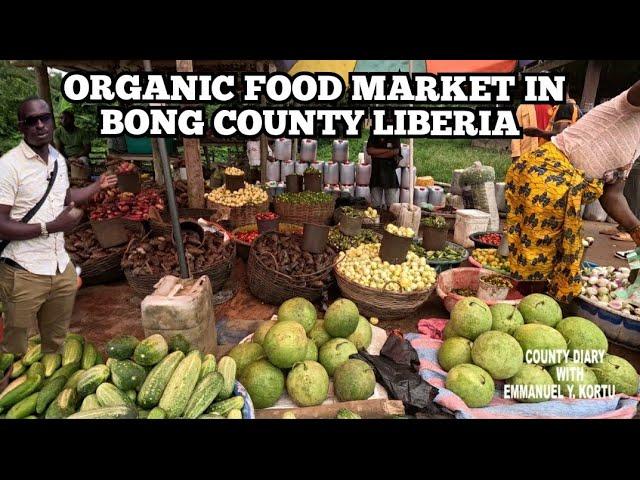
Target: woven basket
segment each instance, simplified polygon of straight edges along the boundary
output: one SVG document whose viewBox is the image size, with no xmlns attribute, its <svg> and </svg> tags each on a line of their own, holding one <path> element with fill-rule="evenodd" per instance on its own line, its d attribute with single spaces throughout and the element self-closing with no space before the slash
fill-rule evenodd
<svg viewBox="0 0 640 480">
<path fill-rule="evenodd" d="M 210 278 L 213 294 L 220 290 L 229 278 L 231 274 L 236 253 L 236 247 L 234 242 L 230 242 L 230 246 L 227 250 L 228 254 L 217 262 L 202 270 L 191 272 L 191 276 L 195 278 L 205 275 Z M 145 297 L 154 291 L 154 286 L 165 274 L 152 275 L 148 274 L 134 275 L 130 269 L 124 269 L 124 273 L 128 283 L 137 295 L 141 297 Z M 128 252 L 131 241 L 127 246 L 124 255 Z"/>
<path fill-rule="evenodd" d="M 338 285 L 343 296 L 353 301 L 357 304 L 360 314 L 369 317 L 373 316 L 383 319 L 394 319 L 406 317 L 416 312 L 428 299 L 435 288 L 435 282 L 429 289 L 420 291 L 408 292 L 394 292 L 381 290 L 363 286 L 349 280 L 334 269 L 334 274 Z"/>
<path fill-rule="evenodd" d="M 74 265 L 81 267 L 82 271 L 81 275 L 83 285 L 88 286 L 106 283 L 118 280 L 123 276 L 123 271 L 121 265 L 121 260 L 126 246 L 122 246 L 107 254 L 106 256 L 99 259 L 87 260 L 83 262 L 74 262 Z M 90 222 L 85 222 L 75 227 L 70 233 L 75 233 L 75 232 L 91 228 Z"/>
<path fill-rule="evenodd" d="M 366 221 L 363 221 L 362 228 L 365 228 L 373 230 L 378 233 L 382 234 L 386 225 L 395 222 L 397 218 L 395 214 L 387 210 L 379 211 L 379 223 L 366 223 Z"/>
<path fill-rule="evenodd" d="M 172 236 L 172 228 L 169 211 L 165 210 L 161 216 L 164 222 L 160 222 L 153 220 L 149 220 L 149 227 L 151 232 L 158 235 L 168 236 Z M 203 218 L 208 221 L 214 213 L 214 211 L 209 209 L 187 208 L 178 208 L 179 221 L 191 219 L 195 221 L 199 218 Z"/>
<path fill-rule="evenodd" d="M 267 201 L 258 205 L 247 205 L 240 207 L 226 207 L 223 205 L 214 203 L 207 201 L 209 206 L 210 205 L 217 208 L 230 208 L 229 221 L 231 228 L 235 228 L 250 224 L 255 223 L 255 216 L 259 213 L 269 211 L 269 202 Z"/>
<path fill-rule="evenodd" d="M 249 254 L 247 269 L 247 277 L 249 288 L 252 294 L 264 302 L 270 304 L 278 305 L 289 299 L 296 297 L 302 297 L 312 302 L 320 300 L 325 292 L 333 283 L 331 272 L 335 263 L 318 272 L 304 276 L 291 277 L 266 266 L 258 257 L 256 250 L 252 248 Z M 323 287 L 311 287 L 305 285 L 310 282 L 321 279 L 324 283 Z M 254 241 L 254 245 L 264 237 L 267 233 L 260 236 Z M 332 248 L 326 247 L 330 252 L 336 253 Z"/>
<path fill-rule="evenodd" d="M 236 228 L 232 232 L 232 237 L 236 245 L 236 252 L 237 256 L 248 261 L 249 251 L 252 245 L 243 241 L 234 238 L 237 233 L 253 231 L 257 231 L 257 224 L 253 223 Z M 302 228 L 298 225 L 286 223 L 279 223 L 279 231 L 282 233 L 297 233 L 302 234 Z"/>
<path fill-rule="evenodd" d="M 281 216 L 282 221 L 293 223 L 304 223 L 329 224 L 333 216 L 335 205 L 335 200 L 322 204 L 311 205 L 307 204 L 294 204 L 280 201 L 276 198 L 274 203 L 276 213 Z"/>
</svg>

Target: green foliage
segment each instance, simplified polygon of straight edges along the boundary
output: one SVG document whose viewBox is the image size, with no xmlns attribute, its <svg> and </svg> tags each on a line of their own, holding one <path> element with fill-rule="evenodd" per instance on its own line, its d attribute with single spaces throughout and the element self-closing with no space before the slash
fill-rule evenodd
<svg viewBox="0 0 640 480">
<path fill-rule="evenodd" d="M 22 137 L 18 129 L 17 118 L 17 110 L 21 102 L 26 98 L 37 94 L 37 90 L 34 69 L 16 67 L 6 60 L 0 60 L 0 154 L 3 154 L 18 144 Z M 77 126 L 90 132 L 93 139 L 92 151 L 102 151 L 106 146 L 106 139 L 97 138 L 98 119 L 97 114 L 97 104 L 72 104 L 63 98 L 60 89 L 62 76 L 57 72 L 50 72 L 50 87 L 54 113 L 57 125 L 59 125 L 59 115 L 66 109 L 71 108 L 74 112 Z"/>
</svg>

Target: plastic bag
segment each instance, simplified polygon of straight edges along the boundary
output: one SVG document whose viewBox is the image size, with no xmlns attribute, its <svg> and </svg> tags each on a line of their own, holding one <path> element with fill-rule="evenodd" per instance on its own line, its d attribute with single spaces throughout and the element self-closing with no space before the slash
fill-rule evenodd
<svg viewBox="0 0 640 480">
<path fill-rule="evenodd" d="M 400 331 L 394 330 L 389 335 L 378 356 L 371 355 L 363 351 L 350 357 L 357 358 L 370 364 L 374 370 L 377 382 L 381 384 L 388 392 L 389 398 L 402 401 L 407 414 L 413 415 L 422 414 L 431 418 L 436 417 L 453 417 L 432 401 L 438 393 L 437 389 L 428 384 L 419 374 L 419 361 L 418 354 L 408 341 L 404 339 Z"/>
</svg>

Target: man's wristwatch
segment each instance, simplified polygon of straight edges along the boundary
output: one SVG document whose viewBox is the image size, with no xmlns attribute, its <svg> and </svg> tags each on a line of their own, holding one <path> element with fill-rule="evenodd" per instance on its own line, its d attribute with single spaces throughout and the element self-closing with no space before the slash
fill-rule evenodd
<svg viewBox="0 0 640 480">
<path fill-rule="evenodd" d="M 41 236 L 48 238 L 49 236 L 49 232 L 48 232 L 46 227 L 46 223 L 42 222 L 40 225 L 41 231 Z"/>
</svg>

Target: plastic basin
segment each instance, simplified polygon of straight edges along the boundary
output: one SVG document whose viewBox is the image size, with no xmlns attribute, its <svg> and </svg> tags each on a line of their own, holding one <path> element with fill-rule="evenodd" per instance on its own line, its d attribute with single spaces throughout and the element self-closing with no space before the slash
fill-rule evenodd
<svg viewBox="0 0 640 480">
<path fill-rule="evenodd" d="M 493 274 L 493 271 L 481 268 L 467 267 L 444 270 L 438 276 L 436 284 L 436 290 L 437 294 L 442 300 L 446 309 L 450 312 L 458 301 L 467 297 L 456 294 L 451 290 L 462 288 L 468 288 L 477 290 L 481 276 Z M 512 305 L 516 305 L 522 300 L 523 296 L 517 289 L 517 285 L 510 289 L 506 299 L 499 301 L 485 301 L 490 306 L 499 303 L 503 303 Z"/>
</svg>

